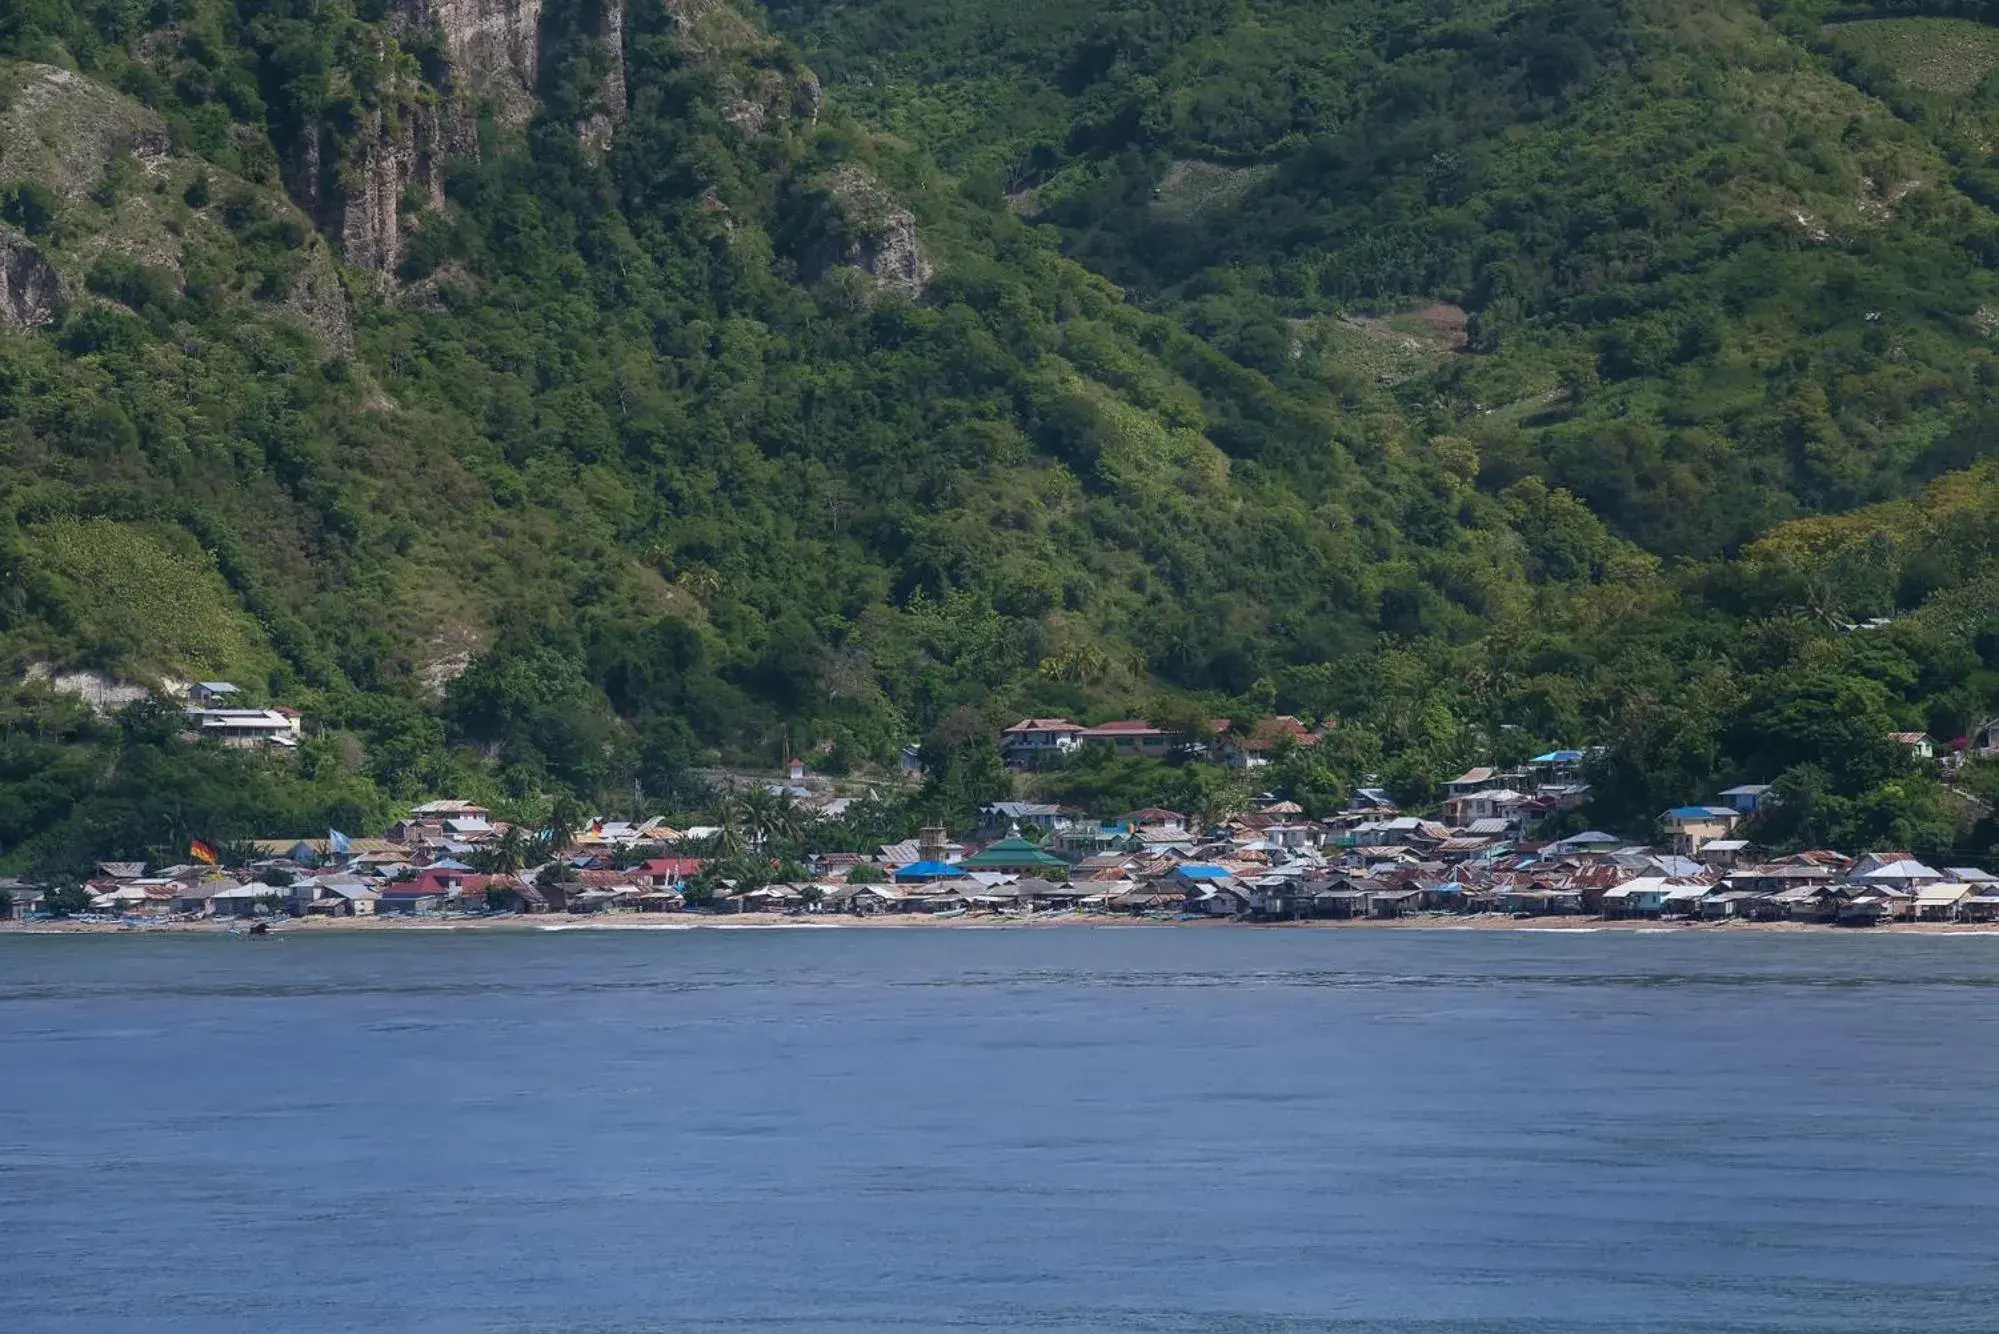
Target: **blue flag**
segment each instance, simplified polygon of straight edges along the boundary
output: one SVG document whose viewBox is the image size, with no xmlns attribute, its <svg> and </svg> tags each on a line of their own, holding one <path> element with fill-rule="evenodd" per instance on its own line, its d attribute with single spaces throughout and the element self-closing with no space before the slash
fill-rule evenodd
<svg viewBox="0 0 1999 1334">
<path fill-rule="evenodd" d="M 351 850 L 350 840 L 347 836 L 336 830 L 329 829 L 328 834 L 329 850 L 330 854 L 343 855 L 348 854 Z"/>
</svg>

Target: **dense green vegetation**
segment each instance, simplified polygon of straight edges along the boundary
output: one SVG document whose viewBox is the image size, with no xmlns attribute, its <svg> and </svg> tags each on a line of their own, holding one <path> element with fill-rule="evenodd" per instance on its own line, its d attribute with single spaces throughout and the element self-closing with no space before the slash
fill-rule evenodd
<svg viewBox="0 0 1999 1334">
<path fill-rule="evenodd" d="M 64 279 L 52 322 L 0 334 L 0 665 L 154 681 L 222 676 L 307 713 L 315 734 L 298 756 L 221 754 L 178 740 L 156 709 L 106 720 L 32 682 L 0 705 L 0 857 L 17 864 L 138 853 L 183 839 L 379 828 L 408 799 L 452 789 L 528 813 L 567 793 L 601 809 L 697 806 L 701 766 L 811 752 L 822 771 L 890 771 L 903 743 L 925 741 L 929 783 L 883 827 L 994 796 L 989 729 L 1024 712 L 1336 719 L 1338 743 L 1280 765 L 1274 781 L 1319 810 L 1368 772 L 1419 801 L 1450 768 L 1561 744 L 1606 744 L 1591 822 L 1642 831 L 1660 808 L 1738 780 L 1780 778 L 1793 796 L 1771 838 L 1981 849 L 1975 810 L 1883 740 L 1890 729 L 1959 736 L 1999 707 L 1999 610 L 1992 603 L 1999 484 L 1981 467 L 1994 420 L 1999 82 L 1935 23 L 1985 21 L 1982 8 L 1747 3 L 1160 0 L 1105 9 L 1043 0 L 769 4 L 788 46 L 714 0 L 631 7 L 622 29 L 623 121 L 604 154 L 575 130 L 614 93 L 597 0 L 545 6 L 540 74 L 525 116 L 475 98 L 444 37 L 387 0 L 29 0 L 0 18 L 0 249 L 42 256 Z M 391 271 L 336 268 L 343 214 L 410 127 L 440 125 L 458 147 L 400 186 Z M 1094 764 L 1043 780 L 1056 796 L 1220 808 L 1240 795 L 1201 767 Z M 853 266 L 906 206 L 932 277 L 912 295 Z"/>
</svg>

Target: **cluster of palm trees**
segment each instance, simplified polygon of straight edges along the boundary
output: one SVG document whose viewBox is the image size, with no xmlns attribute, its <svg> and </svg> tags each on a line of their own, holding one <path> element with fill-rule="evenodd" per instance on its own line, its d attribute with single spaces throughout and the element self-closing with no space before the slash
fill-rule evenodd
<svg viewBox="0 0 1999 1334">
<path fill-rule="evenodd" d="M 716 832 L 700 849 L 691 849 L 719 862 L 758 856 L 788 860 L 810 851 L 854 851 L 902 838 L 911 813 L 871 798 L 851 808 L 846 818 L 828 821 L 784 791 L 758 785 L 745 787 L 717 798 L 710 810 Z M 559 797 L 539 831 L 515 824 L 466 859 L 475 870 L 493 874 L 510 874 L 550 862 L 571 844 L 587 818 L 574 798 Z"/>
<path fill-rule="evenodd" d="M 809 827 L 817 817 L 804 809 L 787 793 L 754 785 L 729 794 L 719 801 L 715 809 L 715 818 L 719 831 L 715 838 L 715 852 L 724 859 L 758 852 L 793 849 L 802 843 Z"/>
<path fill-rule="evenodd" d="M 476 871 L 493 874 L 512 874 L 550 859 L 559 845 L 554 844 L 548 830 L 532 835 L 518 825 L 510 825 L 498 838 L 469 855 L 468 862 Z"/>
</svg>

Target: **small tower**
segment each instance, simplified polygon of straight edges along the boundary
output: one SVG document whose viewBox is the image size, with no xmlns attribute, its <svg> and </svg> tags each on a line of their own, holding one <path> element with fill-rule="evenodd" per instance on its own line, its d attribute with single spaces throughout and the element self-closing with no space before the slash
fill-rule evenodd
<svg viewBox="0 0 1999 1334">
<path fill-rule="evenodd" d="M 918 850 L 920 860 L 942 862 L 947 860 L 948 841 L 945 829 L 940 825 L 930 825 L 922 828 L 919 833 Z"/>
</svg>

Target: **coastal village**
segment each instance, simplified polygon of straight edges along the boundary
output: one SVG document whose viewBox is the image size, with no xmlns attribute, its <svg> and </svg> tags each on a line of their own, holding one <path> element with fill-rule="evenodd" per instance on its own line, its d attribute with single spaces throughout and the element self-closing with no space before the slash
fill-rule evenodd
<svg viewBox="0 0 1999 1334">
<path fill-rule="evenodd" d="M 923 828 L 916 838 L 860 853 L 818 853 L 782 883 L 732 882 L 713 873 L 722 828 L 594 818 L 572 832 L 511 826 L 474 801 L 438 800 L 417 805 L 381 837 L 268 838 L 237 846 L 229 869 L 198 839 L 181 865 L 105 862 L 79 887 L 0 880 L 0 915 L 22 922 L 266 924 L 277 919 L 454 920 L 642 915 L 1047 920 L 1061 918 L 1272 923 L 1462 919 L 1662 920 L 1689 924 L 1786 923 L 1850 926 L 1999 923 L 1999 877 L 1977 867 L 1927 865 L 1903 851 L 1765 853 L 1745 833 L 1771 789 L 1745 784 L 1660 814 L 1655 838 L 1644 845 L 1596 830 L 1545 838 L 1539 827 L 1588 803 L 1583 751 L 1558 749 L 1514 768 L 1475 767 L 1447 781 L 1435 815 L 1403 812 L 1381 787 L 1359 786 L 1339 812 L 1311 819 L 1296 804 L 1267 795 L 1219 822 L 1159 807 L 1103 812 L 1024 800 L 990 803 L 970 829 Z M 1023 719 L 999 736 L 1000 757 L 1015 770 L 1042 768 L 1076 747 L 1101 743 L 1125 754 L 1165 754 L 1175 739 L 1142 720 L 1084 727 L 1062 719 Z M 1298 720 L 1280 717 L 1215 745 L 1218 761 L 1254 771 L 1281 745 L 1314 744 Z M 764 790 L 806 820 L 836 818 L 851 800 L 809 783 L 798 761 Z"/>
</svg>

